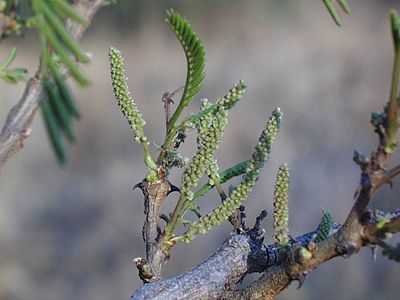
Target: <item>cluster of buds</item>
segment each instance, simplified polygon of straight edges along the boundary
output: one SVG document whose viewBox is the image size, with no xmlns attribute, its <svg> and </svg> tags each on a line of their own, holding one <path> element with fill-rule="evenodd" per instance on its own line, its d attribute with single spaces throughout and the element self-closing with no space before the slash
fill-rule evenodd
<svg viewBox="0 0 400 300">
<path fill-rule="evenodd" d="M 209 136 L 209 131 L 211 127 L 213 122 L 213 115 L 209 113 L 204 115 L 197 121 L 196 126 L 198 131 L 197 146 L 198 148 L 191 162 L 184 171 L 182 178 L 183 187 L 182 188 L 183 191 L 193 186 L 196 186 L 198 181 L 202 175 L 205 170 L 208 158 L 213 157 L 214 151 L 209 147 L 209 143 L 211 139 L 211 133 Z M 210 107 L 212 105 L 205 99 L 204 99 L 201 106 L 201 110 L 204 110 Z"/>
<path fill-rule="evenodd" d="M 289 241 L 289 233 L 288 224 L 289 220 L 288 201 L 289 176 L 290 174 L 289 169 L 286 163 L 281 165 L 278 171 L 274 193 L 274 226 L 275 232 L 274 236 L 276 241 L 279 245 L 284 246 L 288 245 Z"/>
<path fill-rule="evenodd" d="M 317 230 L 317 234 L 315 239 L 314 240 L 315 244 L 323 241 L 327 239 L 331 232 L 334 226 L 334 220 L 333 216 L 330 211 L 324 211 L 324 213 L 320 223 Z"/>
<path fill-rule="evenodd" d="M 122 111 L 132 128 L 135 136 L 135 141 L 139 143 L 147 143 L 147 139 L 143 132 L 143 127 L 145 124 L 144 118 L 137 108 L 136 104 L 130 94 L 127 83 L 123 63 L 123 58 L 119 50 L 111 47 L 109 54 L 111 69 L 112 84 L 114 89 L 115 96 Z"/>
<path fill-rule="evenodd" d="M 224 97 L 219 99 L 216 103 L 218 107 L 223 107 L 224 110 L 230 110 L 241 98 L 245 92 L 246 86 L 245 82 L 242 80 L 240 80 L 239 83 L 235 84 L 234 85 Z"/>
<path fill-rule="evenodd" d="M 256 146 L 255 151 L 252 155 L 252 158 L 247 165 L 246 174 L 250 174 L 258 170 L 263 167 L 264 163 L 268 160 L 271 152 L 271 147 L 278 132 L 281 123 L 282 117 L 282 113 L 280 108 L 278 106 L 273 112 L 271 117 L 267 123 L 265 128 L 262 132 L 260 136 L 258 144 Z M 254 176 L 258 174 L 253 174 L 250 176 Z"/>
<path fill-rule="evenodd" d="M 214 210 L 202 218 L 196 223 L 192 223 L 184 236 L 184 241 L 189 242 L 194 239 L 195 235 L 204 234 L 213 228 L 219 225 L 224 221 L 228 219 L 249 195 L 258 180 L 260 168 L 262 168 L 265 161 L 269 158 L 272 143 L 274 140 L 278 131 L 281 122 L 282 114 L 279 108 L 275 109 L 260 137 L 257 145 L 251 159 L 247 164 L 246 173 L 243 177 L 241 183 L 234 189 L 232 191 L 225 201 Z"/>
<path fill-rule="evenodd" d="M 194 156 L 190 165 L 185 170 L 183 174 L 182 181 L 183 185 L 182 190 L 184 192 L 193 186 L 196 186 L 199 179 L 205 173 L 213 180 L 217 180 L 219 168 L 215 160 L 214 155 L 220 144 L 227 121 L 227 111 L 223 108 L 225 107 L 217 105 L 217 112 L 210 111 L 197 120 L 196 125 L 198 132 L 197 145 L 198 149 Z M 203 99 L 201 105 L 201 111 L 203 112 L 209 109 L 212 105 L 207 99 Z M 187 199 L 186 201 L 191 201 L 191 199 Z"/>
</svg>

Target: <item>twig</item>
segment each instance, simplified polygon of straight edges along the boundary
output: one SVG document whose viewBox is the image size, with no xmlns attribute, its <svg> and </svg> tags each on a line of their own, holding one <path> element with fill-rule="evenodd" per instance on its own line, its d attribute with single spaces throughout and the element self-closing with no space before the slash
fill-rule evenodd
<svg viewBox="0 0 400 300">
<path fill-rule="evenodd" d="M 230 216 L 229 217 L 228 219 L 234 228 L 234 231 L 237 232 L 242 226 L 241 214 L 239 209 L 236 209 L 235 213 Z M 217 191 L 220 197 L 222 202 L 224 202 L 227 198 L 227 196 L 225 192 L 222 187 L 221 183 L 218 180 L 214 179 L 214 184 Z"/>
<path fill-rule="evenodd" d="M 143 229 L 143 237 L 146 247 L 146 260 L 149 270 L 150 276 L 141 279 L 146 282 L 156 281 L 161 278 L 161 268 L 166 258 L 161 248 L 160 235 L 159 221 L 161 206 L 171 189 L 169 182 L 164 178 L 151 183 L 146 180 L 141 183 L 141 188 L 145 197 L 145 211 L 146 217 Z M 141 270 L 140 266 L 137 265 L 140 272 Z"/>
<path fill-rule="evenodd" d="M 39 103 L 42 96 L 42 86 L 41 81 L 37 74 L 28 81 L 23 95 L 19 101 L 9 112 L 4 126 L 0 134 L 0 171 L 9 158 L 22 148 L 24 139 L 26 139 L 30 134 L 30 127 L 36 112 L 39 106 Z M 74 7 L 79 11 L 88 23 L 90 23 L 94 15 L 103 4 L 103 0 L 95 0 L 91 1 L 79 0 L 81 1 L 75 1 Z M 67 24 L 67 28 L 71 35 L 75 39 L 79 39 L 87 27 L 85 26 L 68 21 Z"/>
</svg>

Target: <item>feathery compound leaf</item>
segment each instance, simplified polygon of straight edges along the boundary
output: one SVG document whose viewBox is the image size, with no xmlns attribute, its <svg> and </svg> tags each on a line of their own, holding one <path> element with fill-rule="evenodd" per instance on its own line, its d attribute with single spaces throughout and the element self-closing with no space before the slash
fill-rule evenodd
<svg viewBox="0 0 400 300">
<path fill-rule="evenodd" d="M 202 81 L 204 77 L 205 54 L 202 42 L 200 40 L 195 33 L 186 19 L 171 9 L 172 10 L 167 10 L 167 17 L 166 21 L 169 23 L 171 28 L 182 45 L 187 61 L 187 76 L 184 90 L 180 102 L 168 124 L 168 131 L 170 131 L 179 117 L 184 108 L 189 104 L 195 94 L 200 90 Z"/>
<path fill-rule="evenodd" d="M 320 223 L 317 230 L 317 235 L 315 239 L 314 238 L 314 242 L 318 243 L 323 241 L 326 240 L 330 233 L 334 225 L 334 219 L 332 213 L 329 211 L 324 211 L 324 213 Z"/>
<path fill-rule="evenodd" d="M 276 182 L 274 193 L 274 226 L 275 232 L 274 236 L 277 243 L 282 246 L 286 246 L 289 241 L 289 231 L 288 224 L 289 220 L 288 199 L 289 177 L 289 169 L 286 163 L 279 167 Z"/>
</svg>

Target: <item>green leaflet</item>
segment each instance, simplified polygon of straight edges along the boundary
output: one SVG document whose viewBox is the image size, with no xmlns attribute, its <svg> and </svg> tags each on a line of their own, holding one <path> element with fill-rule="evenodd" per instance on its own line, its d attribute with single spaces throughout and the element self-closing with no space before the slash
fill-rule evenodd
<svg viewBox="0 0 400 300">
<path fill-rule="evenodd" d="M 44 80 L 43 85 L 44 85 L 44 89 L 48 97 L 50 104 L 50 109 L 52 114 L 56 117 L 56 121 L 58 126 L 65 134 L 69 142 L 75 142 L 75 134 L 72 127 L 72 119 L 70 113 L 67 108 L 60 94 L 52 85 L 49 80 Z"/>
<path fill-rule="evenodd" d="M 42 9 L 45 17 L 48 23 L 54 31 L 58 36 L 58 39 L 61 39 L 63 45 L 67 48 L 77 57 L 80 62 L 88 63 L 89 59 L 87 55 L 81 50 L 79 46 L 76 42 L 67 31 L 66 31 L 62 22 L 55 11 L 51 8 L 45 5 L 44 5 Z"/>
<path fill-rule="evenodd" d="M 54 79 L 60 94 L 69 112 L 76 118 L 80 118 L 80 113 L 78 108 L 70 92 L 68 87 L 54 62 L 51 59 L 49 62 L 49 67 L 52 73 L 53 73 Z"/>
<path fill-rule="evenodd" d="M 2 79 L 6 82 L 10 84 L 16 84 L 20 81 L 25 81 L 26 79 L 27 70 L 24 68 L 19 68 L 9 69 L 9 67 L 15 59 L 17 54 L 17 50 L 14 46 L 14 48 L 12 48 L 10 53 L 7 57 L 4 62 L 0 64 L 0 79 Z"/>
<path fill-rule="evenodd" d="M 75 115 L 71 112 L 70 105 L 75 105 L 72 99 L 65 98 L 65 92 L 68 91 L 63 81 L 61 89 L 57 79 L 54 80 L 55 84 L 54 85 L 50 79 L 44 78 L 43 81 L 43 86 L 46 97 L 41 102 L 41 107 L 50 141 L 57 159 L 60 165 L 65 165 L 67 161 L 67 156 L 64 147 L 63 136 L 65 136 L 69 143 L 73 143 L 76 139 L 72 122 Z"/>
<path fill-rule="evenodd" d="M 167 130 L 169 133 L 174 126 L 184 108 L 189 104 L 196 93 L 200 90 L 202 81 L 204 77 L 205 54 L 202 42 L 197 36 L 186 19 L 171 9 L 167 11 L 167 17 L 166 21 L 169 23 L 171 28 L 180 42 L 185 53 L 187 61 L 187 74 L 185 86 L 181 99 L 177 107 L 168 124 Z"/>
<path fill-rule="evenodd" d="M 67 3 L 63 0 L 53 0 L 52 2 L 53 8 L 57 11 L 59 15 L 62 15 L 64 19 L 66 18 L 70 18 L 75 21 L 81 24 L 85 24 L 87 23 L 85 19 L 78 13 Z"/>
<path fill-rule="evenodd" d="M 88 79 L 82 73 L 74 62 L 70 59 L 70 54 L 72 54 L 80 61 L 84 63 L 88 63 L 90 58 L 81 50 L 77 42 L 64 27 L 64 22 L 68 17 L 83 24 L 84 20 L 65 0 L 46 1 L 42 0 L 33 0 L 32 5 L 35 15 L 28 23 L 37 28 L 40 33 L 40 35 L 45 36 L 50 50 L 48 49 L 42 48 L 42 57 L 45 57 L 55 63 L 53 55 L 45 55 L 45 51 L 54 53 L 60 58 L 60 62 L 64 64 L 73 77 L 79 85 L 84 86 L 89 83 Z M 43 69 L 42 76 L 47 71 Z"/>
<path fill-rule="evenodd" d="M 324 3 L 329 13 L 333 19 L 337 26 L 341 27 L 342 24 L 339 16 L 334 5 L 335 0 L 323 0 Z M 338 0 L 338 2 L 340 6 L 345 13 L 349 15 L 350 14 L 350 10 L 346 0 Z"/>
<path fill-rule="evenodd" d="M 66 155 L 63 144 L 62 135 L 58 123 L 54 114 L 51 110 L 50 103 L 49 99 L 43 99 L 41 102 L 41 109 L 45 125 L 54 151 L 56 155 L 58 161 L 61 165 L 65 165 L 67 160 L 66 159 Z"/>
</svg>

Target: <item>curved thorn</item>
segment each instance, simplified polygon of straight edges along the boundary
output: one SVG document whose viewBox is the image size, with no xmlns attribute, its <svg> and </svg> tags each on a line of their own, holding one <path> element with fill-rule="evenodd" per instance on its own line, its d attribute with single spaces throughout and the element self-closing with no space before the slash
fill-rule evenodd
<svg viewBox="0 0 400 300">
<path fill-rule="evenodd" d="M 173 192 L 177 192 L 181 193 L 180 189 L 176 186 L 172 184 L 169 182 L 168 182 L 170 186 L 171 189 L 170 190 L 167 195 L 168 195 Z"/>
</svg>

